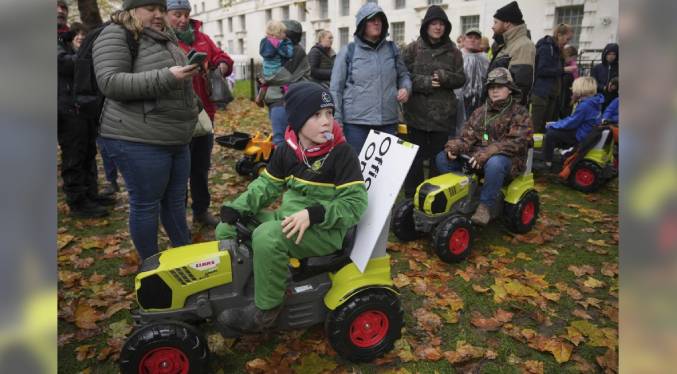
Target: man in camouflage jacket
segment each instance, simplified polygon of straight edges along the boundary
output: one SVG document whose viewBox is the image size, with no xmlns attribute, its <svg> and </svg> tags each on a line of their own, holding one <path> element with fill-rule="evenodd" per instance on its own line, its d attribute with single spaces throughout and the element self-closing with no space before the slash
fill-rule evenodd
<svg viewBox="0 0 677 374">
<path fill-rule="evenodd" d="M 489 94 L 485 104 L 475 110 L 468 120 L 461 135 L 448 141 L 443 151 L 437 155 L 436 162 L 438 168 L 441 172 L 460 171 L 463 164 L 457 156 L 464 154 L 472 157 L 470 162 L 473 167 L 484 170 L 484 182 L 480 196 L 480 203 L 477 210 L 471 219 L 477 224 L 484 225 L 490 221 L 490 209 L 496 204 L 496 200 L 506 178 L 514 178 L 521 174 L 526 166 L 528 149 L 532 146 L 532 138 L 533 126 L 527 109 L 519 103 L 520 91 L 515 84 L 507 68 L 496 68 L 488 74 L 487 85 L 488 89 L 503 86 L 511 90 L 506 99 L 493 101 Z"/>
</svg>

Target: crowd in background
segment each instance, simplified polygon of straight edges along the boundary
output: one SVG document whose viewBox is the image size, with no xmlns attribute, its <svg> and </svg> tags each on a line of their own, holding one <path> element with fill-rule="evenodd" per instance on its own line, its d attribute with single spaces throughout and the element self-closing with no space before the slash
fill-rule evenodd
<svg viewBox="0 0 677 374">
<path fill-rule="evenodd" d="M 328 89 L 335 103 L 334 117 L 341 126 L 348 144 L 358 153 L 371 129 L 396 134 L 398 123 L 407 123 L 407 139 L 420 147 L 403 187 L 405 197 L 411 198 L 426 176 L 424 165 L 429 167 L 428 177 L 458 168 L 457 156 L 469 152 L 476 167 L 484 169 L 486 180 L 480 205 L 472 220 L 484 224 L 503 180 L 524 171 L 533 133 L 545 133 L 542 171 L 561 171 L 552 167 L 554 148 L 566 149 L 582 142 L 602 124 L 618 122 L 618 44 L 607 45 L 589 77 L 579 77 L 576 47 L 569 44 L 574 30 L 567 24 L 556 25 L 552 33 L 533 43 L 517 2 L 513 1 L 495 11 L 492 42 L 477 29 L 469 29 L 454 42 L 450 37 L 452 26 L 442 6 L 430 5 L 422 21 L 418 38 L 401 49 L 388 38 L 389 23 L 385 12 L 376 3 L 368 2 L 356 12 L 354 40 L 335 52 L 332 32 L 321 30 L 308 54 L 300 43 L 303 26 L 295 20 L 269 21 L 259 51 L 263 60 L 263 74 L 256 79 L 259 87 L 256 103 L 267 107 L 275 145 L 284 143 L 288 120 L 284 97 L 292 84 L 310 79 Z M 124 0 L 122 9 L 95 31 L 76 23 L 67 26 L 68 4 L 63 0 L 57 0 L 59 97 L 58 128 L 64 194 L 72 215 L 85 218 L 106 216 L 120 189 L 117 173 L 122 174 L 130 202 L 129 226 L 134 245 L 143 258 L 158 252 L 157 237 L 160 220 L 174 247 L 192 242 L 186 218 L 186 203 L 190 189 L 194 222 L 213 227 L 219 222 L 210 212 L 209 176 L 213 134 L 192 136 L 202 110 L 212 122 L 218 105 L 210 101 L 207 73 L 215 71 L 227 78 L 232 72 L 233 60 L 201 30 L 202 22 L 190 18 L 191 7 L 188 0 Z M 78 65 L 91 64 L 102 97 L 92 105 L 77 91 Z M 97 145 L 103 161 L 107 183 L 99 192 L 95 160 Z M 204 63 L 188 64 L 187 53 L 192 50 L 207 54 Z M 90 37 L 90 59 L 80 50 Z"/>
</svg>

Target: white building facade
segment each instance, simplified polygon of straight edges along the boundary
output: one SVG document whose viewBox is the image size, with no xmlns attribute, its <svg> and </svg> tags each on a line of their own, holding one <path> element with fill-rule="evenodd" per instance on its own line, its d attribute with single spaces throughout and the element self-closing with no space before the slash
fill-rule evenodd
<svg viewBox="0 0 677 374">
<path fill-rule="evenodd" d="M 258 50 L 260 41 L 265 35 L 265 23 L 271 19 L 281 20 L 290 19 L 299 21 L 303 25 L 304 36 L 302 43 L 308 51 L 315 43 L 316 32 L 329 29 L 334 35 L 334 49 L 338 50 L 352 40 L 356 26 L 355 15 L 366 0 L 190 0 L 193 8 L 190 16 L 204 22 L 203 31 L 212 37 L 218 45 L 229 53 L 259 59 Z M 552 34 L 553 27 L 559 23 L 567 23 L 574 26 L 575 34 L 571 43 L 581 50 L 602 49 L 608 43 L 618 41 L 619 0 L 518 0 L 519 5 L 534 42 L 545 35 Z M 492 33 L 493 15 L 497 9 L 507 4 L 511 0 L 380 0 L 376 2 L 383 8 L 390 25 L 390 38 L 398 43 L 409 43 L 418 37 L 422 19 L 429 5 L 438 5 L 444 8 L 452 24 L 451 40 L 470 28 L 478 28 L 491 40 Z"/>
</svg>

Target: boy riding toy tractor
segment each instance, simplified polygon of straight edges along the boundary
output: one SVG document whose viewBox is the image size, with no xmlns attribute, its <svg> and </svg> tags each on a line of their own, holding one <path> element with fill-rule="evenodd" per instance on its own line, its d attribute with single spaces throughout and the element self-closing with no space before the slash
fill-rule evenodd
<svg viewBox="0 0 677 374">
<path fill-rule="evenodd" d="M 465 259 L 470 253 L 475 225 L 486 226 L 490 220 L 503 214 L 508 228 L 517 233 L 525 233 L 532 229 L 536 222 L 539 210 L 539 198 L 535 189 L 531 166 L 533 154 L 531 134 L 531 121 L 527 111 L 515 98 L 519 93 L 508 70 L 498 67 L 488 74 L 488 102 L 475 110 L 468 120 L 461 136 L 450 140 L 436 159 L 436 167 L 442 174 L 421 183 L 412 199 L 406 199 L 395 206 L 393 210 L 392 231 L 402 241 L 414 240 L 424 233 L 432 231 L 432 242 L 435 253 L 445 262 L 456 262 Z"/>
<path fill-rule="evenodd" d="M 277 148 L 267 167 L 237 199 L 223 204 L 215 241 L 170 249 L 145 259 L 135 282 L 137 300 L 141 309 L 134 318 L 142 325 L 129 337 L 121 353 L 120 364 L 122 373 L 202 373 L 208 371 L 208 350 L 205 336 L 192 324 L 210 321 L 225 338 L 279 329 L 301 329 L 323 322 L 329 342 L 341 357 L 356 362 L 370 361 L 390 351 L 401 335 L 403 311 L 390 274 L 390 259 L 385 250 L 385 244 L 368 249 L 366 263 L 352 261 L 353 254 L 365 252 L 355 246 L 355 228 L 366 209 L 368 192 L 357 157 L 333 119 L 333 101 L 327 91 L 316 83 L 300 83 L 291 86 L 285 97 L 290 123 L 285 136 L 287 141 Z M 276 211 L 262 210 L 281 196 L 283 201 Z"/>
</svg>

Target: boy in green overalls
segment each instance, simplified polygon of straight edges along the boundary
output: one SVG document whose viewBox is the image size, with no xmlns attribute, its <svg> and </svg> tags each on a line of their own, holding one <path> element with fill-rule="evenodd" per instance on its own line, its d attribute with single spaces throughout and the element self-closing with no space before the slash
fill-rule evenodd
<svg viewBox="0 0 677 374">
<path fill-rule="evenodd" d="M 288 274 L 287 265 L 290 257 L 299 258 L 328 255 L 340 248 L 347 230 L 358 223 L 367 206 L 367 193 L 356 154 L 346 142 L 341 127 L 333 119 L 334 103 L 329 92 L 317 83 L 304 82 L 291 85 L 285 97 L 285 104 L 288 116 L 288 125 L 285 135 L 286 142 L 277 147 L 265 171 L 249 185 L 246 191 L 233 201 L 224 203 L 221 209 L 221 222 L 216 229 L 216 239 L 235 238 L 234 224 L 242 214 L 253 214 L 262 223 L 253 231 L 252 240 L 254 269 L 255 303 L 242 309 L 235 309 L 222 314 L 219 321 L 232 328 L 246 332 L 259 332 L 272 327 L 281 309 Z M 284 192 L 282 205 L 274 212 L 261 210 L 276 200 Z"/>
</svg>

